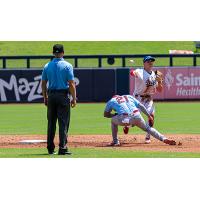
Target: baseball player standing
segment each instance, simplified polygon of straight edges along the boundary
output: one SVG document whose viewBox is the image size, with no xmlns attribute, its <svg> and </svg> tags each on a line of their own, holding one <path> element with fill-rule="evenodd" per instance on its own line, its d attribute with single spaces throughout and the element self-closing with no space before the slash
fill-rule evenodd
<svg viewBox="0 0 200 200">
<path fill-rule="evenodd" d="M 55 154 L 55 147 L 54 140 L 56 128 L 57 119 L 58 119 L 59 131 L 59 148 L 58 155 L 72 154 L 68 150 L 67 145 L 67 141 L 68 131 L 70 120 L 70 103 L 69 94 L 72 96 L 71 107 L 76 107 L 76 91 L 74 79 L 73 69 L 72 65 L 63 59 L 64 53 L 64 48 L 62 44 L 57 44 L 53 46 L 53 53 L 55 57 L 53 60 L 46 64 L 43 70 L 42 75 L 42 91 L 45 105 L 47 105 L 48 128 L 47 133 L 47 148 L 49 154 Z M 47 82 L 49 83 L 48 90 L 47 89 Z"/>
<path fill-rule="evenodd" d="M 153 95 L 157 92 L 162 92 L 163 86 L 162 82 L 163 82 L 162 76 L 162 72 L 154 72 L 153 69 L 153 65 L 155 60 L 156 59 L 151 56 L 145 56 L 143 60 L 144 67 L 141 69 L 131 70 L 130 74 L 135 77 L 135 87 L 133 95 L 137 100 L 143 104 L 149 113 L 152 117 L 154 120 L 155 108 L 153 102 Z M 148 144 L 151 142 L 149 133 L 147 133 L 145 139 L 145 143 Z M 149 126 L 153 128 L 154 122 L 153 124 L 150 120 L 149 122 Z M 128 127 L 124 127 L 124 132 L 128 133 Z"/>
<path fill-rule="evenodd" d="M 106 107 L 104 111 L 104 117 L 111 118 L 111 123 L 113 142 L 109 145 L 114 146 L 119 146 L 120 144 L 119 140 L 118 139 L 118 126 L 136 126 L 145 131 L 150 135 L 154 136 L 157 139 L 169 145 L 176 145 L 176 142 L 167 138 L 155 129 L 149 126 L 149 123 L 146 123 L 143 118 L 139 111 L 140 110 L 141 111 L 148 117 L 149 121 L 153 123 L 153 118 L 149 113 L 143 104 L 141 103 L 135 98 L 131 95 L 122 95 L 124 96 L 115 95 L 109 102 L 108 100 Z M 114 114 L 110 113 L 114 110 L 116 113 Z"/>
</svg>

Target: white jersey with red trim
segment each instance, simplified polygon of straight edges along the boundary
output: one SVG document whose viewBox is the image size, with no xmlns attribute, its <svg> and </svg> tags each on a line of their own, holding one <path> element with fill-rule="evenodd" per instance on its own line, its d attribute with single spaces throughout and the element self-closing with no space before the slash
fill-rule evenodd
<svg viewBox="0 0 200 200">
<path fill-rule="evenodd" d="M 134 69 L 135 77 L 135 84 L 134 95 L 138 94 L 139 95 L 152 95 L 156 93 L 156 89 L 157 85 L 156 76 L 155 72 L 153 71 L 150 73 L 149 73 L 144 69 L 136 69 L 135 71 Z"/>
</svg>

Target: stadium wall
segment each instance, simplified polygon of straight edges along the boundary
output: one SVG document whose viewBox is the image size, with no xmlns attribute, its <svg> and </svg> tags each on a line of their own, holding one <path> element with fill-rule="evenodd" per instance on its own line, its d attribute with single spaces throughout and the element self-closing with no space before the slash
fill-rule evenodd
<svg viewBox="0 0 200 200">
<path fill-rule="evenodd" d="M 75 80 L 77 87 L 77 96 L 79 102 L 104 102 L 109 100 L 112 95 L 119 94 L 129 94 L 129 69 L 82 69 L 74 69 Z M 31 69 L 13 70 L 6 69 L 4 70 L 0 70 L 0 103 L 18 103 L 39 102 L 43 102 L 41 87 L 41 76 L 42 70 Z"/>
<path fill-rule="evenodd" d="M 134 86 L 134 78 L 129 75 L 130 68 L 117 68 L 107 69 L 103 68 L 99 69 L 94 69 L 90 68 L 84 69 L 78 68 L 74 69 L 75 79 L 77 87 L 77 96 L 79 102 L 103 102 L 107 101 L 115 94 L 133 94 Z M 17 70 L 5 69 L 0 71 L 0 103 L 18 103 L 39 102 L 43 102 L 41 87 L 41 77 L 42 69 L 25 69 Z M 162 67 L 158 68 L 164 75 L 164 89 L 162 93 L 155 95 L 155 99 L 160 100 L 191 100 L 200 99 L 200 67 Z"/>
</svg>

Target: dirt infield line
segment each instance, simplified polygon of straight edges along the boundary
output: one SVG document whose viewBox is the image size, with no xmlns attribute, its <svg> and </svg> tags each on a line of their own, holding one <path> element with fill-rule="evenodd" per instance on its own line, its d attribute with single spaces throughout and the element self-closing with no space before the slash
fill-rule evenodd
<svg viewBox="0 0 200 200">
<path fill-rule="evenodd" d="M 183 145 L 170 146 L 163 143 L 153 138 L 151 144 L 144 144 L 144 135 L 120 135 L 119 138 L 121 143 L 121 147 L 108 147 L 108 145 L 111 141 L 111 135 L 77 135 L 69 136 L 69 147 L 78 148 L 94 148 L 98 149 L 105 148 L 116 148 L 122 150 L 144 151 L 153 152 L 157 151 L 168 152 L 200 152 L 200 135 L 182 134 L 178 134 L 176 135 L 167 135 L 171 138 L 175 139 L 178 143 Z M 0 148 L 45 148 L 46 144 L 22 144 L 18 143 L 22 140 L 37 139 L 46 139 L 46 135 L 2 135 L 0 138 Z M 58 145 L 58 136 L 56 136 L 55 141 L 56 145 Z"/>
</svg>

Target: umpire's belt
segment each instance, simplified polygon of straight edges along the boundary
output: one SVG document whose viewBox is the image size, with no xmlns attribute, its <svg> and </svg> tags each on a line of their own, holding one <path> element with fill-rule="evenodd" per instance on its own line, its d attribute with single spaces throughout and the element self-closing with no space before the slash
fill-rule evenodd
<svg viewBox="0 0 200 200">
<path fill-rule="evenodd" d="M 68 94 L 68 90 L 62 89 L 58 90 L 48 90 L 48 94 Z"/>
<path fill-rule="evenodd" d="M 151 98 L 151 95 L 140 95 L 136 94 L 135 97 L 150 98 Z"/>
</svg>

